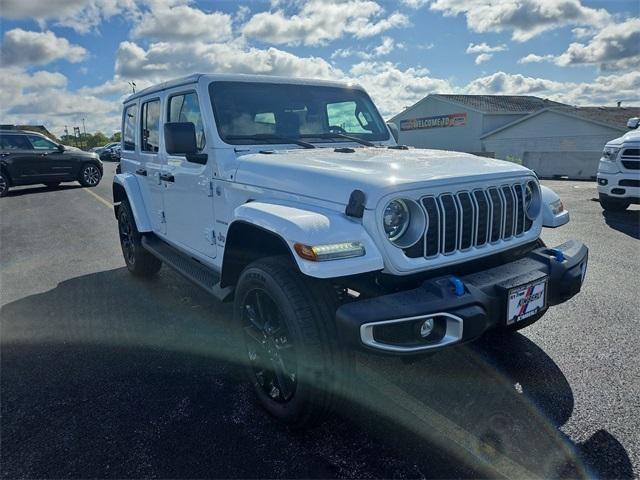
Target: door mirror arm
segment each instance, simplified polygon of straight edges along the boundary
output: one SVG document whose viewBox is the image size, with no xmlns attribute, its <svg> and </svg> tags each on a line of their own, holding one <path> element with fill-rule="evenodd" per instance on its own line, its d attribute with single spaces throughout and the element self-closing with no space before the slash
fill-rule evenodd
<svg viewBox="0 0 640 480">
<path fill-rule="evenodd" d="M 65 146 L 61 144 L 58 144 L 57 148 L 58 152 L 62 153 L 63 152 L 66 150 Z"/>
<path fill-rule="evenodd" d="M 185 157 L 188 162 L 195 163 L 203 165 L 206 165 L 208 158 L 208 154 L 204 153 L 191 153 L 186 155 Z"/>
</svg>

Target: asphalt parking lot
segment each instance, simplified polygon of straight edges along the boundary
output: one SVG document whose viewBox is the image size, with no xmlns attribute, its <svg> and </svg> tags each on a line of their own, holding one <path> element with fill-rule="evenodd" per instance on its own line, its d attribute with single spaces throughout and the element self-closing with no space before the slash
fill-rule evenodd
<svg viewBox="0 0 640 480">
<path fill-rule="evenodd" d="M 579 296 L 547 313 L 543 320 L 515 335 L 495 335 L 410 363 L 391 358 L 360 356 L 351 404 L 325 424 L 307 432 L 292 432 L 273 422 L 254 402 L 253 395 L 238 372 L 236 342 L 228 304 L 220 304 L 165 267 L 154 281 L 136 280 L 124 267 L 111 206 L 111 180 L 115 164 L 105 164 L 105 178 L 97 188 L 87 189 L 71 184 L 54 189 L 35 186 L 16 189 L 0 201 L 1 453 L 0 466 L 2 478 L 69 477 L 133 478 L 146 477 L 179 478 L 227 477 L 384 478 L 599 476 L 605 478 L 637 478 L 640 474 L 640 364 L 637 345 L 640 332 L 640 208 L 632 207 L 625 213 L 602 214 L 593 182 L 548 181 L 571 212 L 571 224 L 542 234 L 549 246 L 576 237 L 591 248 L 587 283 Z"/>
</svg>

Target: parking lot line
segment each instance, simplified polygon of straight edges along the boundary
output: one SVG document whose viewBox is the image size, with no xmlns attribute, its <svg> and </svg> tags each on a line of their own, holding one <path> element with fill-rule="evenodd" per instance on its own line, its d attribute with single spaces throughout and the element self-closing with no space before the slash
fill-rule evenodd
<svg viewBox="0 0 640 480">
<path fill-rule="evenodd" d="M 100 202 L 109 208 L 112 208 L 112 203 L 94 192 L 87 188 L 83 188 L 83 190 L 91 195 L 95 198 Z"/>
</svg>

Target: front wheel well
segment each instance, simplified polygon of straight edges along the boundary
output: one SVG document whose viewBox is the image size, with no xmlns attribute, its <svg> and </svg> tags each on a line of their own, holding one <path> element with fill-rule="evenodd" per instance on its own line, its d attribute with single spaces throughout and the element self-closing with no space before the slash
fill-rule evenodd
<svg viewBox="0 0 640 480">
<path fill-rule="evenodd" d="M 291 251 L 282 237 L 261 227 L 241 221 L 236 221 L 229 228 L 226 239 L 221 280 L 221 287 L 232 286 L 236 284 L 242 271 L 250 264 L 260 258 L 283 255 L 291 258 L 293 268 L 298 268 Z"/>
<path fill-rule="evenodd" d="M 123 201 L 128 199 L 127 194 L 125 188 L 121 185 L 117 183 L 113 183 L 112 190 L 113 194 L 114 212 L 116 219 L 118 218 L 118 212 L 119 204 Z"/>
</svg>

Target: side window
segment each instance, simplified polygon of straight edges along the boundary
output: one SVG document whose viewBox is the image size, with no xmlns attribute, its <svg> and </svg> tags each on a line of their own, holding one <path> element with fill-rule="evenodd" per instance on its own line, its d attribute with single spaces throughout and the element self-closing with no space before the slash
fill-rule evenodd
<svg viewBox="0 0 640 480">
<path fill-rule="evenodd" d="M 205 147 L 206 143 L 203 124 L 197 96 L 195 92 L 188 93 L 172 96 L 169 101 L 168 114 L 168 122 L 190 122 L 194 124 L 198 149 L 201 150 Z"/>
<path fill-rule="evenodd" d="M 28 150 L 32 149 L 32 147 L 25 135 L 2 135 L 0 138 L 0 150 Z"/>
<path fill-rule="evenodd" d="M 159 149 L 160 108 L 160 100 L 153 100 L 143 104 L 141 112 L 142 121 L 141 136 L 141 150 L 143 151 L 157 153 Z"/>
<path fill-rule="evenodd" d="M 361 111 L 357 111 L 357 104 L 353 101 L 330 103 L 326 105 L 328 123 L 330 127 L 339 127 L 348 133 L 371 133 L 371 128 L 368 123 L 373 119 L 366 118 L 366 114 Z"/>
<path fill-rule="evenodd" d="M 123 116 L 123 138 L 124 150 L 129 150 L 131 151 L 135 150 L 135 132 L 137 112 L 137 105 L 132 105 L 127 107 L 124 111 Z"/>
<path fill-rule="evenodd" d="M 29 135 L 28 138 L 31 144 L 33 149 L 38 150 L 57 150 L 57 145 L 51 141 L 39 136 L 33 135 Z"/>
</svg>

